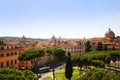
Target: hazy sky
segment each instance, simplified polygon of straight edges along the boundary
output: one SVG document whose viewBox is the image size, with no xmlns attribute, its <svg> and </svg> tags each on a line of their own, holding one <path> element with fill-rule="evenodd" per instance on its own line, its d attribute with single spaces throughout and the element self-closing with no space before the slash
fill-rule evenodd
<svg viewBox="0 0 120 80">
<path fill-rule="evenodd" d="M 63 38 L 80 38 L 87 37 L 85 38 L 98 37 L 103 37 L 105 32 L 110 28 L 115 32 L 115 34 L 120 36 L 120 0 L 0 0 L 0 36 L 17 36 L 22 37 L 24 34 L 26 37 L 39 38 L 51 38 L 53 34 L 54 35 L 57 37 L 61 36 Z"/>
</svg>

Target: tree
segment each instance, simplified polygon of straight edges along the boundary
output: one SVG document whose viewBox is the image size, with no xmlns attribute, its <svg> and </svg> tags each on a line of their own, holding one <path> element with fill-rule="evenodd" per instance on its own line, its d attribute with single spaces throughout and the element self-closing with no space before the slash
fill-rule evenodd
<svg viewBox="0 0 120 80">
<path fill-rule="evenodd" d="M 94 68 L 85 73 L 85 75 L 84 75 L 79 79 L 77 80 L 119 80 L 118 77 L 120 75 L 116 75 L 114 72 L 106 70 L 99 68 Z"/>
<path fill-rule="evenodd" d="M 44 56 L 45 54 L 44 50 L 42 49 L 38 49 L 40 50 L 29 50 L 24 52 L 18 56 L 18 60 L 21 60 L 19 61 L 23 60 L 27 61 L 30 60 L 40 57 Z"/>
<path fill-rule="evenodd" d="M 69 80 L 72 78 L 73 69 L 72 66 L 71 56 L 70 52 L 68 52 L 68 56 L 66 60 L 65 73 L 65 77 Z"/>
<path fill-rule="evenodd" d="M 82 76 L 82 68 L 84 65 L 84 56 L 80 55 L 81 56 L 76 56 L 72 57 L 72 61 L 75 66 L 78 66 L 79 74 L 79 76 Z"/>
<path fill-rule="evenodd" d="M 87 41 L 85 47 L 85 52 L 90 52 L 91 50 L 91 46 L 89 41 Z"/>
<path fill-rule="evenodd" d="M 105 45 L 104 48 L 105 51 L 109 50 L 108 49 L 107 45 Z"/>
<path fill-rule="evenodd" d="M 0 80 L 38 80 L 37 76 L 35 76 L 35 74 L 31 71 L 25 70 L 23 71 L 15 69 L 5 68 L 0 68 Z"/>
<path fill-rule="evenodd" d="M 119 52 L 112 52 L 111 54 L 110 52 L 111 59 L 115 64 L 115 71 L 116 69 L 116 62 L 118 57 L 119 59 Z"/>
<path fill-rule="evenodd" d="M 112 50 L 115 50 L 115 47 L 113 45 Z"/>
<path fill-rule="evenodd" d="M 52 48 L 47 50 L 47 54 L 49 55 L 51 59 L 50 58 L 52 67 L 53 75 L 53 80 L 55 80 L 55 69 L 54 68 L 56 63 L 61 62 L 65 60 L 65 51 L 63 49 L 59 48 Z"/>
<path fill-rule="evenodd" d="M 4 43 L 1 39 L 0 41 L 0 45 L 4 45 Z"/>
<path fill-rule="evenodd" d="M 92 67 L 93 66 L 101 68 L 104 68 L 105 67 L 105 63 L 103 61 L 99 60 L 92 60 L 91 65 L 92 63 Z"/>
<path fill-rule="evenodd" d="M 97 47 L 97 51 L 102 51 L 103 49 L 102 42 L 98 42 Z"/>
</svg>

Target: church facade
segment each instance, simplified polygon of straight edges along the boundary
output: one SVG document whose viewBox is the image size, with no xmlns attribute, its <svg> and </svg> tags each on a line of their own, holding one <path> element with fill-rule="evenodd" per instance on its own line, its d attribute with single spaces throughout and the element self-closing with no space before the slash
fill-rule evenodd
<svg viewBox="0 0 120 80">
<path fill-rule="evenodd" d="M 108 50 L 112 50 L 114 48 L 116 50 L 120 50 L 120 37 L 118 36 L 116 37 L 114 32 L 109 28 L 110 29 L 106 32 L 104 37 L 100 37 L 92 38 L 90 42 L 91 42 L 92 50 L 95 50 L 98 43 L 98 42 L 102 42 L 103 46 L 103 49 L 106 45 L 108 49 Z"/>
</svg>

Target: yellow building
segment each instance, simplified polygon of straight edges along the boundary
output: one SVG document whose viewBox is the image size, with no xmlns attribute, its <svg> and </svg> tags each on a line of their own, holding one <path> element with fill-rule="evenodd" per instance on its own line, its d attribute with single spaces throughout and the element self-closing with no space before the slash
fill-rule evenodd
<svg viewBox="0 0 120 80">
<path fill-rule="evenodd" d="M 18 68 L 18 62 L 19 64 L 18 59 L 18 55 L 23 51 L 24 51 L 21 47 L 16 45 L 10 44 L 5 44 L 3 40 L 2 42 L 0 39 L 0 68 Z"/>
<path fill-rule="evenodd" d="M 85 45 L 86 44 L 82 43 L 82 41 L 67 41 L 69 42 L 65 42 L 64 45 L 61 46 L 62 49 L 66 51 L 66 55 L 69 51 L 70 52 L 72 56 L 84 54 L 85 52 Z"/>
</svg>

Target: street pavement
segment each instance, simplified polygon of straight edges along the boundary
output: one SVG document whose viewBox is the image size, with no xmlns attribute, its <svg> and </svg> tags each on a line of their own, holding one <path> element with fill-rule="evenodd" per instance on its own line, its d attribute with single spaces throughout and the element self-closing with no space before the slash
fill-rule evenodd
<svg viewBox="0 0 120 80">
<path fill-rule="evenodd" d="M 41 74 L 41 78 L 38 79 L 40 80 L 44 80 L 42 79 L 48 76 L 49 76 L 53 77 L 52 73 L 53 74 L 52 70 L 51 72 L 48 72 Z M 55 67 L 55 72 L 59 70 L 64 69 L 64 66 L 66 65 L 62 65 L 60 66 L 56 68 Z"/>
</svg>

